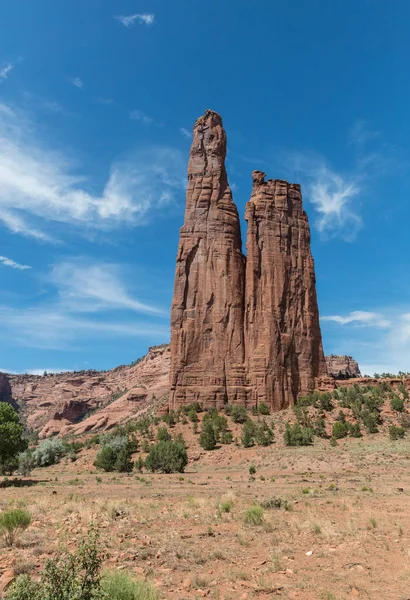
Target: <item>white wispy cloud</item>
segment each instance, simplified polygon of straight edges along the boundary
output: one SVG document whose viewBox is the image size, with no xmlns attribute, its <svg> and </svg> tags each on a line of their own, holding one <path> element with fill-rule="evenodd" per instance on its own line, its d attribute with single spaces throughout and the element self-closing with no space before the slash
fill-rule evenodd
<svg viewBox="0 0 410 600">
<path fill-rule="evenodd" d="M 36 127 L 22 112 L 0 103 L 0 221 L 13 232 L 33 237 L 45 242 L 55 241 L 55 232 L 45 231 L 54 223 L 65 223 L 85 231 L 113 229 L 125 224 L 134 226 L 146 223 L 151 210 L 173 203 L 184 187 L 184 161 L 180 152 L 171 148 L 148 148 L 112 165 L 106 182 L 99 193 L 92 193 L 93 185 L 83 174 L 79 175 L 80 167 L 64 151 L 53 149 L 45 145 L 41 136 L 36 134 Z"/>
<path fill-rule="evenodd" d="M 350 129 L 348 133 L 348 144 L 355 144 L 361 146 L 369 142 L 374 140 L 380 136 L 382 132 L 372 129 L 368 121 L 364 120 L 357 120 Z"/>
<path fill-rule="evenodd" d="M 118 308 L 127 309 L 146 314 L 161 316 L 167 315 L 168 311 L 142 302 L 136 299 L 129 294 L 120 278 L 120 270 L 118 265 L 102 263 L 84 265 L 84 260 L 60 263 L 53 268 L 50 279 L 59 290 L 60 300 L 69 303 L 75 302 L 76 309 L 82 311 L 91 309 L 95 311 L 107 308 Z"/>
<path fill-rule="evenodd" d="M 129 113 L 129 117 L 131 120 L 135 120 L 141 122 L 146 125 L 147 125 L 154 122 L 153 118 L 149 116 L 141 110 L 137 109 L 134 110 Z"/>
<path fill-rule="evenodd" d="M 339 325 L 354 324 L 358 324 L 362 326 L 378 327 L 385 328 L 390 326 L 391 322 L 380 313 L 365 311 L 354 311 L 345 316 L 337 315 L 325 316 L 321 317 L 321 321 L 331 321 L 341 324 Z"/>
<path fill-rule="evenodd" d="M 0 305 L 0 337 L 9 339 L 15 345 L 27 347 L 64 349 L 73 348 L 90 340 L 104 340 L 104 343 L 111 343 L 113 338 L 143 337 L 160 342 L 169 338 L 168 309 L 140 299 L 126 282 L 130 279 L 135 283 L 135 277 L 126 277 L 119 265 L 89 260 L 84 256 L 54 265 L 50 273 L 43 278 L 41 287 L 48 286 L 47 301 L 19 307 Z M 153 295 L 151 287 L 146 285 L 146 277 L 140 287 L 140 293 Z"/>
<path fill-rule="evenodd" d="M 69 80 L 72 85 L 80 89 L 84 88 L 84 84 L 80 77 L 73 77 L 75 78 L 70 78 Z"/>
<path fill-rule="evenodd" d="M 126 27 L 130 27 L 138 23 L 148 25 L 153 25 L 155 21 L 155 15 L 146 13 L 136 13 L 138 14 L 114 16 L 115 20 L 116 19 Z"/>
<path fill-rule="evenodd" d="M 186 137 L 188 138 L 192 138 L 192 134 L 186 128 L 182 127 L 180 129 L 180 133 Z"/>
<path fill-rule="evenodd" d="M 321 317 L 322 327 L 326 328 L 332 327 L 328 338 L 331 342 L 331 347 L 327 350 L 337 354 L 347 354 L 352 355 L 358 360 L 362 374 L 372 375 L 376 373 L 388 372 L 397 374 L 399 371 L 410 372 L 410 310 L 404 311 L 402 306 L 389 306 L 378 312 L 368 311 L 354 311 L 346 315 L 334 315 Z M 339 325 L 332 325 L 329 321 Z"/>
<path fill-rule="evenodd" d="M 21 264 L 11 259 L 4 256 L 0 256 L 0 263 L 1 263 L 6 266 L 10 267 L 17 270 L 26 270 L 31 269 L 31 266 Z"/>
<path fill-rule="evenodd" d="M 4 80 L 8 78 L 10 72 L 14 69 L 14 65 L 11 64 L 11 62 L 0 68 L 0 79 L 2 79 Z"/>
<path fill-rule="evenodd" d="M 72 114 L 59 103 L 55 101 L 44 101 L 42 105 L 43 107 L 49 111 L 54 113 L 59 114 L 66 116 L 72 116 Z"/>
<path fill-rule="evenodd" d="M 310 201 L 314 206 L 318 214 L 315 225 L 318 231 L 324 235 L 342 234 L 347 241 L 353 241 L 362 226 L 362 219 L 357 213 L 352 205 L 352 199 L 358 196 L 360 192 L 360 188 L 356 182 L 347 179 L 323 166 L 318 172 L 314 180 L 308 188 L 308 196 Z"/>
<path fill-rule="evenodd" d="M 343 175 L 328 166 L 322 157 L 294 152 L 296 153 L 284 153 L 283 159 L 285 168 L 292 173 L 292 178 L 302 182 L 304 196 L 315 208 L 317 215 L 314 226 L 324 238 L 336 236 L 340 236 L 347 241 L 353 241 L 362 226 L 362 220 L 352 200 L 359 196 L 361 191 L 360 177 L 356 175 Z"/>
</svg>

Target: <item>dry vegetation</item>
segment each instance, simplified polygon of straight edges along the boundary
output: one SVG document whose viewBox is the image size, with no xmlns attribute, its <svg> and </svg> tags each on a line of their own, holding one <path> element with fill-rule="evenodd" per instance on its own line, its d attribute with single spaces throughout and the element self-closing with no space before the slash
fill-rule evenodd
<svg viewBox="0 0 410 600">
<path fill-rule="evenodd" d="M 201 449 L 191 422 L 175 424 L 171 435 L 183 434 L 188 446 L 189 464 L 184 474 L 101 473 L 92 466 L 97 448 L 81 449 L 75 462 L 65 459 L 57 465 L 35 470 L 29 479 L 37 485 L 0 489 L 0 509 L 23 508 L 31 512 L 31 523 L 11 549 L 3 545 L 0 552 L 0 570 L 4 574 L 37 573 L 61 545 L 74 550 L 92 522 L 97 524 L 109 555 L 105 567 L 128 571 L 137 579 L 150 581 L 158 590 L 162 599 L 191 599 L 205 597 L 223 600 L 289 598 L 337 600 L 346 598 L 407 599 L 410 580 L 410 481 L 409 470 L 410 444 L 407 437 L 396 441 L 389 440 L 388 429 L 394 415 L 385 407 L 379 433 L 358 438 L 346 437 L 331 446 L 328 439 L 315 438 L 313 447 L 285 447 L 282 440 L 286 421 L 294 416 L 292 412 L 263 417 L 273 426 L 276 440 L 272 445 L 244 448 L 234 442 L 209 452 Z M 241 425 L 229 423 L 234 439 L 240 437 Z M 338 415 L 338 405 L 328 427 Z"/>
</svg>

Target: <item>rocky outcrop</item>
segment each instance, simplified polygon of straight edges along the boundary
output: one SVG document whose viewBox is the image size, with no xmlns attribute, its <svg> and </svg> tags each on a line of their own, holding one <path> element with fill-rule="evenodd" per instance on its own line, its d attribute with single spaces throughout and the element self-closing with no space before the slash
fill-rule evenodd
<svg viewBox="0 0 410 600">
<path fill-rule="evenodd" d="M 323 353 L 315 282 L 314 263 L 310 249 L 310 233 L 307 215 L 303 209 L 300 186 L 281 180 L 265 180 L 265 174 L 254 170 L 252 196 L 246 207 L 245 219 L 248 223 L 245 301 L 245 332 L 247 367 L 254 405 L 264 401 L 273 410 L 280 410 L 293 404 L 298 396 L 314 391 L 316 377 L 326 374 L 326 365 Z"/>
<path fill-rule="evenodd" d="M 25 375 L 9 375 L 13 397 L 18 403 L 30 429 L 40 432 L 40 437 L 48 437 L 52 435 L 81 434 L 88 432 L 111 429 L 117 425 L 168 402 L 170 355 L 169 344 L 150 348 L 146 356 L 136 364 L 118 367 L 107 372 L 87 371 L 72 373 L 49 374 L 45 376 Z"/>
<path fill-rule="evenodd" d="M 336 379 L 347 379 L 361 377 L 361 373 L 357 361 L 350 356 L 344 355 L 335 355 L 333 354 L 326 357 L 327 368 L 329 375 L 333 376 Z"/>
<path fill-rule="evenodd" d="M 6 402 L 11 403 L 12 397 L 10 382 L 8 376 L 4 373 L 0 372 L 0 402 Z"/>
<path fill-rule="evenodd" d="M 229 187 L 224 163 L 226 152 L 226 136 L 220 115 L 209 110 L 195 123 L 188 172 L 185 219 L 180 235 L 171 318 L 171 349 L 170 408 L 175 408 L 198 401 L 205 407 L 221 407 L 225 404 L 241 403 L 250 406 L 265 402 L 275 411 L 293 404 L 298 395 L 313 391 L 316 377 L 326 374 L 326 365 L 323 354 L 315 286 L 314 265 L 310 250 L 310 235 L 307 217 L 302 207 L 300 187 L 280 180 L 265 181 L 263 172 L 255 171 L 252 197 L 245 210 L 248 223 L 247 258 L 243 256 L 238 213 Z"/>
<path fill-rule="evenodd" d="M 226 137 L 221 118 L 217 113 L 208 110 L 194 125 L 193 138 L 188 169 L 188 182 L 184 225 L 181 229 L 177 260 L 174 292 L 171 314 L 171 354 L 170 407 L 177 407 L 197 401 L 204 405 L 220 408 L 227 403 L 245 403 L 247 391 L 245 384 L 243 319 L 244 315 L 243 297 L 245 264 L 243 255 L 238 212 L 233 200 L 225 169 Z"/>
</svg>

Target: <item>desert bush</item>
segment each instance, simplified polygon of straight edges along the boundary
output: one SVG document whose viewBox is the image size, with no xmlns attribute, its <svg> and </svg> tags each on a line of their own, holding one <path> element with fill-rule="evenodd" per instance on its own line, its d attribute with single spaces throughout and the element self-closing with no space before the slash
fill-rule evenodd
<svg viewBox="0 0 410 600">
<path fill-rule="evenodd" d="M 167 441 L 171 440 L 171 436 L 167 428 L 165 427 L 159 427 L 157 433 L 157 440 L 160 441 Z"/>
<path fill-rule="evenodd" d="M 282 498 L 278 497 L 280 498 L 273 498 L 262 501 L 261 504 L 262 507 L 267 510 L 276 509 L 282 509 L 286 511 L 290 511 L 293 510 L 293 506 L 291 502 L 290 502 L 286 499 Z"/>
<path fill-rule="evenodd" d="M 81 542 L 76 553 L 64 552 L 56 558 L 48 560 L 41 575 L 40 581 L 34 581 L 27 575 L 19 576 L 6 595 L 6 600 L 101 600 L 107 598 L 101 588 L 101 568 L 105 556 L 101 547 L 97 530 L 92 525 L 87 535 Z"/>
<path fill-rule="evenodd" d="M 273 443 L 274 439 L 274 435 L 273 430 L 269 427 L 265 421 L 261 423 L 257 424 L 256 429 L 255 436 L 255 440 L 258 445 L 267 446 Z"/>
<path fill-rule="evenodd" d="M 244 517 L 244 524 L 252 526 L 258 526 L 263 524 L 264 520 L 264 508 L 258 504 L 254 504 L 249 507 L 246 511 Z"/>
<path fill-rule="evenodd" d="M 263 402 L 262 402 L 258 404 L 257 410 L 259 414 L 264 415 L 269 415 L 270 413 L 269 407 Z"/>
<path fill-rule="evenodd" d="M 12 509 L 0 513 L 0 532 L 7 546 L 13 546 L 16 539 L 30 524 L 31 520 L 30 514 L 26 511 L 22 509 Z"/>
<path fill-rule="evenodd" d="M 30 475 L 33 468 L 34 468 L 35 464 L 32 452 L 27 450 L 18 455 L 18 470 L 21 475 L 26 476 Z"/>
<path fill-rule="evenodd" d="M 318 417 L 314 423 L 313 425 L 314 427 L 314 431 L 315 435 L 322 438 L 326 438 L 327 436 L 326 430 L 325 421 L 323 417 Z"/>
<path fill-rule="evenodd" d="M 228 431 L 224 431 L 221 435 L 221 439 L 220 440 L 222 444 L 228 444 L 232 443 L 233 439 L 233 437 L 232 433 Z"/>
<path fill-rule="evenodd" d="M 332 431 L 332 437 L 336 439 L 340 439 L 346 436 L 348 431 L 348 429 L 345 422 L 337 421 L 333 424 Z"/>
<path fill-rule="evenodd" d="M 222 512 L 226 513 L 230 513 L 232 510 L 234 505 L 233 501 L 229 500 L 228 500 L 220 503 L 219 507 L 221 511 Z"/>
<path fill-rule="evenodd" d="M 115 571 L 105 574 L 103 577 L 101 586 L 107 600 L 159 600 L 159 593 L 149 581 L 139 581 L 132 578 L 131 575 L 123 571 Z"/>
<path fill-rule="evenodd" d="M 400 426 L 406 429 L 410 429 L 410 415 L 406 413 L 404 414 L 399 415 L 398 419 Z"/>
<path fill-rule="evenodd" d="M 403 427 L 399 427 L 392 424 L 389 428 L 389 435 L 391 440 L 396 440 L 404 438 L 406 431 Z"/>
<path fill-rule="evenodd" d="M 200 434 L 199 441 L 201 447 L 208 451 L 213 450 L 216 446 L 217 442 L 217 438 L 215 432 L 212 422 L 208 420 L 204 420 L 202 424 L 202 430 Z"/>
<path fill-rule="evenodd" d="M 52 465 L 57 464 L 65 454 L 66 450 L 65 446 L 63 442 L 60 438 L 55 437 L 53 438 L 47 439 L 41 442 L 37 449 L 33 453 L 33 459 L 36 466 L 40 467 L 44 467 Z"/>
<path fill-rule="evenodd" d="M 390 402 L 391 408 L 393 411 L 402 412 L 404 411 L 404 402 L 401 398 L 397 396 L 393 396 Z"/>
<path fill-rule="evenodd" d="M 232 419 L 235 423 L 244 423 L 246 422 L 248 418 L 245 407 L 241 405 L 236 405 L 232 407 L 231 406 L 230 415 Z"/>
<path fill-rule="evenodd" d="M 367 410 L 363 410 L 365 411 L 362 411 L 361 418 L 364 425 L 368 434 L 373 434 L 378 432 L 378 418 L 376 414 Z"/>
<path fill-rule="evenodd" d="M 352 423 L 346 423 L 347 427 L 348 427 L 348 431 L 351 437 L 355 438 L 359 438 L 362 437 L 361 429 L 360 428 L 360 424 L 358 423 L 350 424 Z"/>
<path fill-rule="evenodd" d="M 188 462 L 185 446 L 179 442 L 171 441 L 161 441 L 151 447 L 145 462 L 145 467 L 153 472 L 158 471 L 165 473 L 183 472 Z"/>
<path fill-rule="evenodd" d="M 0 402 L 0 473 L 11 474 L 18 466 L 18 454 L 26 449 L 28 444 L 23 435 L 24 430 L 23 426 L 20 422 L 17 412 L 13 409 L 11 405 L 5 402 Z"/>
<path fill-rule="evenodd" d="M 313 444 L 313 440 L 314 432 L 312 428 L 302 426 L 298 422 L 292 425 L 287 421 L 284 436 L 284 441 L 286 446 L 307 446 Z"/>
<path fill-rule="evenodd" d="M 255 440 L 257 429 L 256 425 L 251 419 L 247 419 L 242 428 L 241 442 L 245 448 L 251 447 L 255 445 Z"/>
<path fill-rule="evenodd" d="M 94 466 L 108 472 L 116 471 L 121 472 L 131 472 L 133 468 L 131 457 L 132 453 L 136 451 L 138 446 L 135 440 L 123 435 L 117 435 L 113 436 L 104 436 L 101 441 L 102 446 L 97 455 L 94 464 Z"/>
<path fill-rule="evenodd" d="M 164 415 L 163 414 L 162 420 L 170 427 L 171 427 L 175 426 L 176 422 L 176 415 L 174 411 L 172 409 L 170 412 Z"/>
</svg>

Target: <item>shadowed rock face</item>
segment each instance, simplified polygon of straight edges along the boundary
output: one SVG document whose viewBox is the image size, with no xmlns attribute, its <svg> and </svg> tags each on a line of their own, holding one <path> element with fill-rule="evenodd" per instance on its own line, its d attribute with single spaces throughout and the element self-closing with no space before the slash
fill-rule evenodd
<svg viewBox="0 0 410 600">
<path fill-rule="evenodd" d="M 12 395 L 10 383 L 8 378 L 6 374 L 2 373 L 0 373 L 0 402 L 6 402 L 11 403 L 12 399 Z"/>
<path fill-rule="evenodd" d="M 265 181 L 265 174 L 254 170 L 252 196 L 246 207 L 245 218 L 248 222 L 245 300 L 245 329 L 247 370 L 252 391 L 252 403 L 257 404 L 263 401 L 274 410 L 280 410 L 293 404 L 298 396 L 314 391 L 315 377 L 326 374 L 326 365 L 323 353 L 315 284 L 314 263 L 310 249 L 310 232 L 307 216 L 303 209 L 300 186 L 280 180 Z"/>
<path fill-rule="evenodd" d="M 263 400 L 275 411 L 295 402 L 297 396 L 314 390 L 315 378 L 327 373 L 323 354 L 315 286 L 314 265 L 310 250 L 310 235 L 307 217 L 302 207 L 300 186 L 277 180 L 265 182 L 263 173 L 256 171 L 253 176 L 254 183 L 251 201 L 247 204 L 246 217 L 248 222 L 247 259 L 243 256 L 238 213 L 229 187 L 225 168 L 226 136 L 220 115 L 212 111 L 208 111 L 195 123 L 188 172 L 185 220 L 180 235 L 171 318 L 171 374 L 170 408 L 175 408 L 197 401 L 206 407 L 238 403 L 254 406 Z"/>
<path fill-rule="evenodd" d="M 330 355 L 326 357 L 327 368 L 329 375 L 331 375 L 336 379 L 347 379 L 361 377 L 361 373 L 357 361 L 350 356 L 344 355 Z"/>
<path fill-rule="evenodd" d="M 188 169 L 185 219 L 180 234 L 171 317 L 171 377 L 170 406 L 175 407 L 198 401 L 207 406 L 221 407 L 226 403 L 245 403 L 246 397 L 244 364 L 243 297 L 245 264 L 242 249 L 239 217 L 228 183 L 225 167 L 226 137 L 221 118 L 217 113 L 208 110 L 194 125 L 193 138 Z"/>
</svg>

